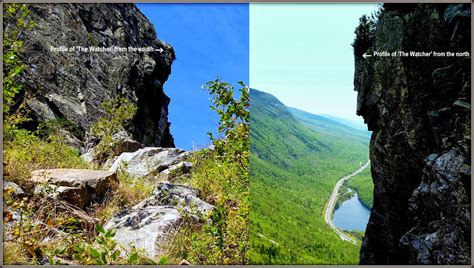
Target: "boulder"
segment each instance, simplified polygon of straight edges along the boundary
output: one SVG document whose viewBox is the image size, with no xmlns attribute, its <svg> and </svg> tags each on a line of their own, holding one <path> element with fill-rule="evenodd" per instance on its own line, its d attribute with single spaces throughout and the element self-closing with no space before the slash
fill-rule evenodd
<svg viewBox="0 0 474 268">
<path fill-rule="evenodd" d="M 166 169 L 161 172 L 162 173 L 168 175 L 175 173 L 178 173 L 179 175 L 186 174 L 190 172 L 193 166 L 193 163 L 184 161 L 177 164 L 173 165 Z"/>
<path fill-rule="evenodd" d="M 114 149 L 114 156 L 117 156 L 124 152 L 134 152 L 138 150 L 143 148 L 144 146 L 143 144 L 137 141 L 132 139 L 125 130 L 123 130 L 113 135 L 113 140 L 116 145 Z"/>
<path fill-rule="evenodd" d="M 161 182 L 157 186 L 150 197 L 130 209 L 122 211 L 105 224 L 105 229 L 116 229 L 115 240 L 128 249 L 131 245 L 135 245 L 139 249 L 143 249 L 148 257 L 152 258 L 160 254 L 162 245 L 166 242 L 171 232 L 177 229 L 182 219 L 181 213 L 187 213 L 196 220 L 200 220 L 205 215 L 214 209 L 214 207 L 198 198 L 198 191 L 192 188 L 182 185 L 177 185 L 166 182 Z"/>
<path fill-rule="evenodd" d="M 190 177 L 191 177 L 190 173 L 193 167 L 193 163 L 185 161 L 183 161 L 171 166 L 161 172 L 160 171 L 159 178 L 162 180 L 174 182 L 179 181 L 189 181 Z"/>
<path fill-rule="evenodd" d="M 72 134 L 68 131 L 64 129 L 59 129 L 58 134 L 57 134 L 61 141 L 66 144 L 80 151 L 81 150 L 83 146 L 83 142 L 78 138 Z"/>
<path fill-rule="evenodd" d="M 110 169 L 114 162 L 117 160 L 118 156 L 117 156 L 110 158 L 106 160 L 104 164 L 102 164 L 102 169 Z"/>
<path fill-rule="evenodd" d="M 114 184 L 119 183 L 115 172 L 80 169 L 40 169 L 32 172 L 31 181 L 37 183 L 35 190 L 37 192 L 43 192 L 50 196 L 63 200 L 82 208 L 88 205 L 92 200 L 99 200 L 104 197 L 107 191 L 109 191 Z"/>
<path fill-rule="evenodd" d="M 91 203 L 92 199 L 91 195 L 85 188 L 81 187 L 76 187 L 60 186 L 49 184 L 45 184 L 35 186 L 35 193 L 43 195 L 47 195 L 51 197 L 56 199 L 65 201 L 78 207 L 83 208 L 87 207 L 87 205 Z"/>
<path fill-rule="evenodd" d="M 3 187 L 5 191 L 6 190 L 11 197 L 22 197 L 26 194 L 25 193 L 16 183 L 9 181 L 5 180 L 3 183 Z"/>
<path fill-rule="evenodd" d="M 100 163 L 100 164 L 104 163 L 104 166 L 110 167 L 117 156 L 125 152 L 134 152 L 144 147 L 145 146 L 141 143 L 132 139 L 125 130 L 123 130 L 113 135 L 112 140 L 113 145 L 112 154 L 108 156 L 100 155 L 97 152 L 97 145 L 94 147 L 87 150 L 87 152 L 81 155 L 82 159 L 89 163 Z"/>
<path fill-rule="evenodd" d="M 156 187 L 150 197 L 139 204 L 137 206 L 145 207 L 152 206 L 172 205 L 181 209 L 186 212 L 190 213 L 197 218 L 204 215 L 215 207 L 202 200 L 198 197 L 199 191 L 195 189 L 188 186 L 182 185 L 173 184 L 168 182 L 160 182 Z"/>
<path fill-rule="evenodd" d="M 93 162 L 94 162 L 94 154 L 92 150 L 89 150 L 89 151 L 81 155 L 81 158 L 86 162 L 90 164 Z"/>
<path fill-rule="evenodd" d="M 133 177 L 143 177 L 152 174 L 157 174 L 171 166 L 176 164 L 184 160 L 188 156 L 183 149 L 172 148 L 150 147 L 146 147 L 134 152 L 130 152 L 122 153 L 115 161 L 109 169 L 109 171 L 115 172 L 120 169 Z"/>
<path fill-rule="evenodd" d="M 165 242 L 168 234 L 172 231 L 176 229 L 180 222 L 181 216 L 179 212 L 176 208 L 164 206 L 151 206 L 149 207 L 132 209 L 123 211 L 118 214 L 104 226 L 107 229 L 114 229 L 117 231 L 114 239 L 123 246 L 128 249 L 133 245 L 138 249 L 143 249 L 148 257 L 152 258 L 156 256 L 160 250 L 157 246 Z"/>
</svg>

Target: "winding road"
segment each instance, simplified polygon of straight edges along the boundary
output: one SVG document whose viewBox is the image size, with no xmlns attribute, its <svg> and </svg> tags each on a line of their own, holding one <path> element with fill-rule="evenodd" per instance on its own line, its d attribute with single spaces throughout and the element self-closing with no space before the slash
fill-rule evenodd
<svg viewBox="0 0 474 268">
<path fill-rule="evenodd" d="M 333 221 L 332 217 L 337 199 L 338 193 L 340 188 L 345 181 L 358 174 L 368 167 L 370 163 L 369 159 L 363 166 L 361 161 L 360 168 L 350 174 L 345 176 L 339 180 L 336 184 L 328 202 L 326 209 L 324 213 L 324 217 L 327 224 L 339 235 L 342 240 L 348 241 L 356 245 L 357 241 L 353 238 L 347 235 L 341 230 L 336 227 Z"/>
</svg>

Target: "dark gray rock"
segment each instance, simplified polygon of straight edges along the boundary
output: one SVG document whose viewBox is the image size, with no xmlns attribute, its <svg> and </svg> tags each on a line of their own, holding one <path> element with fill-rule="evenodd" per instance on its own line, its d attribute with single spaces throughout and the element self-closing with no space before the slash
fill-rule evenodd
<svg viewBox="0 0 474 268">
<path fill-rule="evenodd" d="M 26 100 L 36 124 L 41 120 L 66 118 L 84 133 L 88 131 L 90 127 L 104 112 L 101 106 L 102 101 L 113 99 L 116 95 L 122 95 L 138 106 L 138 111 L 132 123 L 130 133 L 134 139 L 148 146 L 174 147 L 173 139 L 170 133 L 168 118 L 168 106 L 170 99 L 163 93 L 163 85 L 171 72 L 171 65 L 175 57 L 173 47 L 158 39 L 152 25 L 134 4 L 42 4 L 30 4 L 30 19 L 37 23 L 33 30 L 26 33 L 23 60 L 28 66 L 22 77 L 30 97 Z M 57 47 L 93 46 L 102 47 L 152 47 L 164 51 L 142 52 L 82 52 L 78 51 L 62 52 L 51 51 L 50 46 Z M 6 29 L 12 26 L 6 21 Z M 81 139 L 85 137 L 75 137 Z"/>
<path fill-rule="evenodd" d="M 410 258 L 420 264 L 447 264 L 466 263 L 470 261 L 470 233 L 466 231 L 470 229 L 470 192 L 466 187 L 471 176 L 465 176 L 462 171 L 465 167 L 466 158 L 455 150 L 450 150 L 426 165 L 423 171 L 420 185 L 415 190 L 409 201 L 409 214 L 413 219 L 415 226 L 401 238 L 402 246 L 407 248 L 411 254 Z"/>
<path fill-rule="evenodd" d="M 355 56 L 355 70 L 354 85 L 358 95 L 357 113 L 363 117 L 369 128 L 373 132 L 370 145 L 371 170 L 374 183 L 374 203 L 361 248 L 360 264 L 470 264 L 470 76 L 470 58 L 460 57 L 393 57 L 364 59 L 360 51 Z M 386 4 L 365 51 L 370 54 L 374 51 L 446 51 L 459 52 L 470 51 L 470 4 Z"/>
<path fill-rule="evenodd" d="M 132 139 L 128 134 L 127 132 L 123 130 L 113 135 L 113 140 L 116 145 L 114 149 L 114 156 L 117 156 L 124 152 L 134 152 L 144 147 L 145 146 L 141 143 Z"/>
<path fill-rule="evenodd" d="M 183 185 L 178 185 L 167 182 L 162 182 L 157 185 L 151 196 L 151 197 L 141 203 L 141 205 L 146 207 L 149 206 L 172 205 L 180 208 L 189 213 L 191 213 L 197 216 L 204 216 L 208 212 L 214 208 L 212 206 L 198 198 L 199 191 L 190 187 Z"/>
</svg>

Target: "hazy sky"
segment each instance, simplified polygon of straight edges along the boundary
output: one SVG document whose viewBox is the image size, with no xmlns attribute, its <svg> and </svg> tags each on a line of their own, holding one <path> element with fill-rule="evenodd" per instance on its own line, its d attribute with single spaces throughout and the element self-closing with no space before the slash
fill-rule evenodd
<svg viewBox="0 0 474 268">
<path fill-rule="evenodd" d="M 239 81 L 243 81 L 248 85 L 249 63 L 249 32 L 248 4 L 180 4 L 149 3 L 145 4 L 138 4 L 139 9 L 143 12 L 154 26 L 159 38 L 172 45 L 176 53 L 177 58 L 172 66 L 172 72 L 168 80 L 164 85 L 164 91 L 171 99 L 169 110 L 169 120 L 171 124 L 171 131 L 177 147 L 189 150 L 194 146 L 200 148 L 210 144 L 207 132 L 216 132 L 218 121 L 218 115 L 209 108 L 209 93 L 201 88 L 203 84 L 218 77 L 225 81 L 235 84 Z"/>
<path fill-rule="evenodd" d="M 250 87 L 273 94 L 288 106 L 298 108 L 315 114 L 329 114 L 354 120 L 363 121 L 356 114 L 356 93 L 353 89 L 354 59 L 351 44 L 355 38 L 354 30 L 362 14 L 370 14 L 377 8 L 376 4 L 276 4 L 250 3 Z"/>
</svg>

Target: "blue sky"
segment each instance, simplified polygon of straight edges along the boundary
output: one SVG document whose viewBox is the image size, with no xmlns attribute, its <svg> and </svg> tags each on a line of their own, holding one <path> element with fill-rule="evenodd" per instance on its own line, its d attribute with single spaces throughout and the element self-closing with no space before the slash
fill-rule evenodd
<svg viewBox="0 0 474 268">
<path fill-rule="evenodd" d="M 235 84 L 239 81 L 249 82 L 249 17 L 248 4 L 169 4 L 147 3 L 137 5 L 154 26 L 159 38 L 173 46 L 177 58 L 172 66 L 172 72 L 168 80 L 164 85 L 164 91 L 171 99 L 169 110 L 169 119 L 176 146 L 184 149 L 201 148 L 210 145 L 207 132 L 216 132 L 219 117 L 209 108 L 209 94 L 200 88 L 203 84 L 218 77 L 225 81 Z"/>
<path fill-rule="evenodd" d="M 353 89 L 354 62 L 353 57 L 352 43 L 354 39 L 354 29 L 358 25 L 359 17 L 365 14 L 370 14 L 378 8 L 376 3 L 364 4 L 344 4 L 340 3 L 330 4 L 315 3 L 305 4 L 278 4 L 250 3 L 250 87 L 258 89 L 273 94 L 288 106 L 298 108 L 316 114 L 328 114 L 363 123 L 362 119 L 356 115 L 356 100 L 357 94 Z"/>
</svg>

